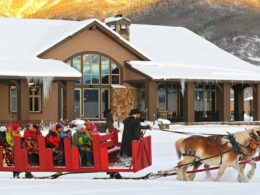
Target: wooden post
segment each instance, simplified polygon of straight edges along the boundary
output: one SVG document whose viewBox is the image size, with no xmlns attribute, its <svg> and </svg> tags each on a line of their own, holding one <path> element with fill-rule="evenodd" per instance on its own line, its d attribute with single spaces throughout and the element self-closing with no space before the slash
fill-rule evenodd
<svg viewBox="0 0 260 195">
<path fill-rule="evenodd" d="M 186 122 L 188 124 L 195 122 L 195 118 L 194 105 L 194 95 L 195 83 L 189 82 L 186 84 L 184 95 L 184 122 Z"/>
</svg>

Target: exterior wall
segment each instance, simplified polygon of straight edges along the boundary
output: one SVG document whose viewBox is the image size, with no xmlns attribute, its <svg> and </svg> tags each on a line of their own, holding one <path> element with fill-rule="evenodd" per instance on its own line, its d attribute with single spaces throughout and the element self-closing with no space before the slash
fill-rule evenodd
<svg viewBox="0 0 260 195">
<path fill-rule="evenodd" d="M 55 121 L 59 120 L 58 117 L 58 84 L 54 82 L 51 89 L 50 94 L 48 99 L 44 101 L 42 98 L 42 112 L 40 113 L 29 113 L 29 120 L 40 120 Z M 29 109 L 29 104 L 28 107 Z"/>
<path fill-rule="evenodd" d="M 135 70 L 131 70 L 127 68 L 125 68 L 123 82 L 131 81 L 142 80 L 147 80 L 149 79 L 145 77 L 139 73 L 135 72 Z"/>
<path fill-rule="evenodd" d="M 112 90 L 111 91 L 112 96 L 111 107 L 113 114 L 115 120 L 117 120 L 121 121 L 127 117 L 131 109 L 136 108 L 138 105 L 139 90 L 135 88 L 131 87 L 126 87 L 128 88 L 116 88 Z"/>
<path fill-rule="evenodd" d="M 74 119 L 75 114 L 74 109 L 74 81 L 67 81 L 65 87 L 66 87 L 65 91 L 64 95 L 65 93 L 65 106 L 64 115 L 65 119 L 68 119 L 69 121 Z"/>
<path fill-rule="evenodd" d="M 148 120 L 154 120 L 157 114 L 157 83 L 154 81 L 147 81 L 146 86 L 146 91 L 147 91 L 146 96 L 146 100 L 148 107 L 147 105 L 148 109 Z"/>
<path fill-rule="evenodd" d="M 86 29 L 73 36 L 69 39 L 62 42 L 60 44 L 39 56 L 42 58 L 49 59 L 55 59 L 65 61 L 72 56 L 84 52 L 95 52 L 107 55 L 113 59 L 123 68 L 121 73 L 123 76 L 123 80 L 128 80 L 129 70 L 125 69 L 125 62 L 132 60 L 142 60 L 126 48 L 122 46 L 115 40 L 114 40 L 97 28 L 96 29 L 92 28 L 94 30 Z M 141 75 L 140 77 L 144 79 Z"/>
<path fill-rule="evenodd" d="M 123 84 L 126 80 L 132 79 L 136 80 L 140 79 L 145 80 L 144 76 L 131 71 L 125 68 L 125 62 L 131 60 L 141 60 L 141 59 L 124 47 L 119 44 L 118 41 L 114 40 L 104 33 L 98 28 L 85 29 L 69 39 L 62 42 L 60 44 L 46 52 L 40 56 L 41 58 L 52 59 L 57 59 L 63 61 L 65 61 L 71 57 L 85 52 L 103 54 L 109 57 L 117 63 L 120 67 L 120 76 Z M 126 117 L 131 109 L 137 106 L 137 100 L 134 100 L 135 90 L 131 89 L 120 91 L 122 90 L 112 90 L 112 100 L 111 107 L 114 113 L 116 113 L 115 118 L 120 118 L 120 120 Z M 69 92 L 65 92 L 66 95 L 65 100 L 66 103 L 64 112 L 66 119 L 72 120 L 74 117 L 74 82 L 73 85 L 66 86 L 66 90 L 69 90 Z M 126 95 L 123 99 L 121 94 L 125 94 Z M 73 86 L 73 88 L 70 87 Z"/>
<path fill-rule="evenodd" d="M 9 110 L 9 85 L 5 84 L 0 84 L 0 93 L 1 91 L 0 96 L 0 121 L 3 120 L 15 120 L 17 119 L 17 115 L 15 114 L 10 113 Z"/>
<path fill-rule="evenodd" d="M 50 98 L 46 101 L 42 100 L 42 112 L 38 113 L 30 113 L 29 110 L 29 100 L 28 85 L 26 80 L 21 80 L 20 83 L 20 88 L 18 91 L 20 98 L 21 96 L 21 100 L 19 103 L 19 97 L 18 100 L 18 107 L 20 106 L 21 117 L 19 119 L 18 116 L 18 112 L 17 114 L 13 114 L 9 112 L 9 105 L 10 107 L 9 98 L 9 85 L 5 84 L 0 84 L 0 89 L 1 93 L 0 100 L 1 104 L 0 109 L 0 121 L 22 121 L 33 120 L 31 121 L 38 120 L 44 120 L 57 121 L 58 119 L 58 84 L 56 83 L 53 84 L 50 94 Z"/>
<path fill-rule="evenodd" d="M 22 120 L 29 120 L 29 96 L 28 85 L 26 80 L 21 80 L 20 83 L 18 94 L 19 94 L 18 105 L 19 108 L 20 106 L 20 114 L 19 119 Z"/>
</svg>

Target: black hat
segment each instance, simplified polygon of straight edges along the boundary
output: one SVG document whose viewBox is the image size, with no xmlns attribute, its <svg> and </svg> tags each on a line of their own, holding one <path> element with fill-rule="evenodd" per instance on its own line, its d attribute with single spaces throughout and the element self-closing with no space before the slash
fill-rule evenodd
<svg viewBox="0 0 260 195">
<path fill-rule="evenodd" d="M 132 109 L 129 114 L 130 115 L 138 114 L 142 114 L 142 113 L 139 109 L 135 108 L 136 109 Z"/>
</svg>

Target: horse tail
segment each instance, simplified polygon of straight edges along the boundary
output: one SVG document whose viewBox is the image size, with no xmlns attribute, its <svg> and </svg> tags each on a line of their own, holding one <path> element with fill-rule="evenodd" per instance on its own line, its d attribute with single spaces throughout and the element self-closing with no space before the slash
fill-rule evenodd
<svg viewBox="0 0 260 195">
<path fill-rule="evenodd" d="M 178 139 L 175 143 L 175 145 L 176 153 L 179 159 L 180 159 L 182 155 L 181 148 L 182 142 L 184 139 L 185 138 L 182 138 Z"/>
</svg>

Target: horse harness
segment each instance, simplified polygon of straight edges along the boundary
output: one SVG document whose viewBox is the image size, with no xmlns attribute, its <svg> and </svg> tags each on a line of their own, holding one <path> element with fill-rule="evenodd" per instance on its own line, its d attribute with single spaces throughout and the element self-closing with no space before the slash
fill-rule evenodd
<svg viewBox="0 0 260 195">
<path fill-rule="evenodd" d="M 233 149 L 228 150 L 224 152 L 220 152 L 219 154 L 205 158 L 202 159 L 196 155 L 196 151 L 193 146 L 192 141 L 189 142 L 191 143 L 186 144 L 185 151 L 186 152 L 181 155 L 186 156 L 194 157 L 194 160 L 190 163 L 188 163 L 177 166 L 178 167 L 189 165 L 194 166 L 200 163 L 205 160 L 206 160 L 220 156 L 220 166 L 223 162 L 223 156 L 224 154 L 232 151 Z M 215 137 L 214 139 L 216 139 Z"/>
<path fill-rule="evenodd" d="M 249 146 L 253 149 L 255 149 L 260 146 L 260 141 L 259 137 L 254 134 L 256 133 L 249 133 L 250 139 L 251 137 L 249 144 Z"/>
</svg>

